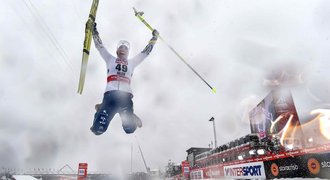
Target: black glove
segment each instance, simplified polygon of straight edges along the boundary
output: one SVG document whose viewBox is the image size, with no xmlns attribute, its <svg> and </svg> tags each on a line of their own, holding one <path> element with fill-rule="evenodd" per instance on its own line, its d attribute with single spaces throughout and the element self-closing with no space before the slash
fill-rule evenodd
<svg viewBox="0 0 330 180">
<path fill-rule="evenodd" d="M 93 22 L 92 34 L 94 35 L 98 35 L 99 34 L 97 30 L 97 26 L 96 28 L 97 24 L 96 22 Z"/>
<path fill-rule="evenodd" d="M 152 32 L 153 37 L 154 37 L 158 38 L 159 34 L 159 33 L 155 28 Z"/>
</svg>

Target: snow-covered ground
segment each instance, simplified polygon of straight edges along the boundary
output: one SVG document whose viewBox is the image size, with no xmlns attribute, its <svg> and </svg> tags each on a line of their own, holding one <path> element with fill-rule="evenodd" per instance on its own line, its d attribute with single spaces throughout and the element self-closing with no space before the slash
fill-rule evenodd
<svg viewBox="0 0 330 180">
<path fill-rule="evenodd" d="M 17 180 L 38 180 L 38 179 L 32 176 L 26 175 L 13 175 L 13 177 Z"/>
</svg>

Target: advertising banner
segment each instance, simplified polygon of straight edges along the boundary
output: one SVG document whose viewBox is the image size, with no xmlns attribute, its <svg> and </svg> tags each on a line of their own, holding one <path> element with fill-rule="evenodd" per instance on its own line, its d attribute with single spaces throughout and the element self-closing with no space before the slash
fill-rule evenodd
<svg viewBox="0 0 330 180">
<path fill-rule="evenodd" d="M 293 157 L 278 159 L 264 162 L 266 174 L 267 174 L 267 179 L 280 178 L 288 178 L 301 177 L 305 177 L 306 175 L 307 167 L 304 163 L 304 157 L 303 159 L 301 155 L 297 157 Z"/>
<path fill-rule="evenodd" d="M 264 166 L 263 162 L 256 162 L 254 163 L 250 163 L 240 164 L 229 166 L 224 166 L 224 173 L 225 177 L 229 178 L 240 179 L 249 179 L 266 178 Z"/>
<path fill-rule="evenodd" d="M 298 135 L 302 135 L 302 130 L 301 132 L 300 124 L 294 103 L 291 94 L 290 90 L 273 90 L 254 108 L 250 111 L 249 116 L 251 129 L 251 133 L 255 133 L 259 134 L 260 138 L 262 139 L 268 136 L 273 135 L 281 135 L 280 133 L 287 124 L 291 116 L 292 116 L 290 124 L 297 128 L 295 129 L 296 133 L 301 133 Z"/>
<path fill-rule="evenodd" d="M 321 178 L 330 179 L 330 152 L 322 154 L 310 154 L 306 156 L 306 160 L 305 163 L 308 169 L 307 170 L 307 175 L 306 177 L 314 178 L 315 177 Z"/>
<path fill-rule="evenodd" d="M 87 175 L 87 170 L 88 164 L 86 163 L 79 163 L 78 170 L 78 180 L 82 180 L 86 179 Z"/>
<path fill-rule="evenodd" d="M 187 177 L 188 179 L 190 171 L 190 166 L 188 161 L 182 161 L 181 165 L 182 171 L 182 175 L 183 173 L 184 177 Z"/>
<path fill-rule="evenodd" d="M 222 178 L 224 177 L 224 173 L 223 164 L 217 164 L 219 165 L 211 166 L 209 167 L 204 169 L 205 173 L 205 175 L 207 178 L 216 179 Z"/>
<path fill-rule="evenodd" d="M 192 171 L 190 174 L 190 179 L 204 179 L 203 170 L 194 170 L 196 171 Z"/>
</svg>

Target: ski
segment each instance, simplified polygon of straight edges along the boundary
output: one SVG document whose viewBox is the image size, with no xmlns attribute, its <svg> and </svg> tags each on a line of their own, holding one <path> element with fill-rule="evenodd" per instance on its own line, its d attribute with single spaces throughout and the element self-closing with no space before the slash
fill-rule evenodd
<svg viewBox="0 0 330 180">
<path fill-rule="evenodd" d="M 78 93 L 81 94 L 83 90 L 85 79 L 87 68 L 88 61 L 90 50 L 91 43 L 92 37 L 92 33 L 93 23 L 95 22 L 96 14 L 98 6 L 99 0 L 93 0 L 92 7 L 91 5 L 90 13 L 88 19 L 86 23 L 85 30 L 85 35 L 82 60 L 80 75 L 78 90 Z"/>
</svg>

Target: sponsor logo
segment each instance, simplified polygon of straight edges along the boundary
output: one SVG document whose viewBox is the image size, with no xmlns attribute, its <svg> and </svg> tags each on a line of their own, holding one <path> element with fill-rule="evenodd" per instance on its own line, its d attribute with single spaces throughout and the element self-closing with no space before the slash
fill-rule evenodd
<svg viewBox="0 0 330 180">
<path fill-rule="evenodd" d="M 321 166 L 318 160 L 314 158 L 310 158 L 307 163 L 309 172 L 312 174 L 316 175 L 320 172 Z"/>
<path fill-rule="evenodd" d="M 299 169 L 298 165 L 294 164 L 292 164 L 288 166 L 280 166 L 279 169 L 281 171 L 295 171 Z"/>
<path fill-rule="evenodd" d="M 330 162 L 323 161 L 321 164 L 322 168 L 330 168 Z"/>
<path fill-rule="evenodd" d="M 116 63 L 119 64 L 121 64 L 128 65 L 128 64 L 127 60 L 116 59 Z"/>
<path fill-rule="evenodd" d="M 246 166 L 242 167 L 226 168 L 225 170 L 226 176 L 260 176 L 262 175 L 261 170 L 262 165 L 256 165 L 252 166 Z"/>
<path fill-rule="evenodd" d="M 220 171 L 218 170 L 210 170 L 206 172 L 206 176 L 207 176 L 211 177 L 220 176 Z"/>
<path fill-rule="evenodd" d="M 277 164 L 275 163 L 274 162 L 271 166 L 271 172 L 275 177 L 279 175 L 279 168 Z"/>
</svg>

